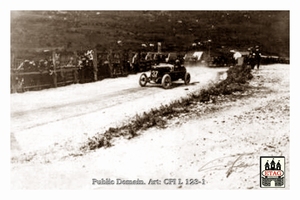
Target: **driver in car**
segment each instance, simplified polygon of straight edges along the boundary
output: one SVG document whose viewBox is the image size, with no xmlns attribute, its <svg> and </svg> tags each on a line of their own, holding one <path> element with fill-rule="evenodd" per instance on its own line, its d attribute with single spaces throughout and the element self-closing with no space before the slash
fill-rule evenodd
<svg viewBox="0 0 300 200">
<path fill-rule="evenodd" d="M 176 59 L 174 67 L 175 67 L 175 70 L 179 69 L 180 66 L 181 68 L 181 64 L 179 59 Z"/>
</svg>

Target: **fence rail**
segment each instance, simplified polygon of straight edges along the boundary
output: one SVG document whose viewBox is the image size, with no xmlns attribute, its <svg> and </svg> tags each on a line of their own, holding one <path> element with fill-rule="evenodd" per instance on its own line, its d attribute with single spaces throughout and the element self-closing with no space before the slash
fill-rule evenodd
<svg viewBox="0 0 300 200">
<path fill-rule="evenodd" d="M 120 67 L 121 66 L 114 67 L 112 72 L 109 65 L 100 65 L 95 72 L 94 66 L 76 67 L 78 66 L 66 67 L 61 67 L 55 70 L 29 71 L 11 70 L 11 93 L 19 93 L 27 91 L 33 91 L 69 85 L 71 84 L 92 82 L 96 80 L 101 80 L 105 78 L 114 77 L 119 77 L 126 76 L 130 73 L 129 69 L 125 69 Z M 94 77 L 97 76 L 97 79 Z"/>
<path fill-rule="evenodd" d="M 35 71 L 31 72 L 19 71 L 11 71 L 11 93 L 19 92 L 23 92 L 31 90 L 38 90 L 55 87 L 67 85 L 75 83 L 79 83 L 80 81 L 85 82 L 89 78 L 83 73 L 89 70 L 85 69 L 80 69 L 77 67 L 70 67 L 66 68 L 63 68 L 52 71 L 48 70 L 44 71 Z M 80 80 L 80 74 L 82 79 Z"/>
</svg>

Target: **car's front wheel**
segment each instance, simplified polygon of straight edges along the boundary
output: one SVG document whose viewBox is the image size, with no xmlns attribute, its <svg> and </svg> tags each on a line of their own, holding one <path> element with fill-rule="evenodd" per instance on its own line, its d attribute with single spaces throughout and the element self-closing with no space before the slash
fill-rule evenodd
<svg viewBox="0 0 300 200">
<path fill-rule="evenodd" d="M 169 89 L 171 87 L 172 83 L 171 80 L 172 82 L 170 75 L 169 74 L 165 74 L 162 79 L 162 85 L 164 89 Z"/>
<path fill-rule="evenodd" d="M 187 85 L 190 83 L 191 77 L 189 73 L 187 72 L 185 75 L 184 79 L 184 83 Z"/>
<path fill-rule="evenodd" d="M 144 73 L 142 73 L 140 77 L 139 82 L 140 86 L 142 87 L 146 86 L 146 85 L 148 81 L 147 75 Z"/>
</svg>

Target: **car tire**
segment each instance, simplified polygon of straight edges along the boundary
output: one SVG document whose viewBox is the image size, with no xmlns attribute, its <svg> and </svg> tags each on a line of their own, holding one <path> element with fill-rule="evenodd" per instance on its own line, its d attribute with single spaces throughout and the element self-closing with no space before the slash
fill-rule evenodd
<svg viewBox="0 0 300 200">
<path fill-rule="evenodd" d="M 147 75 L 144 73 L 142 73 L 139 79 L 139 83 L 141 87 L 147 86 L 146 85 L 148 81 Z"/>
<path fill-rule="evenodd" d="M 191 77 L 189 73 L 188 72 L 185 74 L 184 81 L 185 85 L 188 85 L 190 83 Z"/>
<path fill-rule="evenodd" d="M 171 87 L 172 83 L 171 76 L 169 74 L 165 74 L 162 79 L 162 85 L 164 89 L 169 89 Z"/>
</svg>

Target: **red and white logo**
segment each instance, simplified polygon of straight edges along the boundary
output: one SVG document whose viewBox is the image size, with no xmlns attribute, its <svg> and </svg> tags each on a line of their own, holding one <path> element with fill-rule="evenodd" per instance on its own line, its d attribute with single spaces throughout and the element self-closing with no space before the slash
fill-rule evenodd
<svg viewBox="0 0 300 200">
<path fill-rule="evenodd" d="M 281 156 L 261 156 L 260 159 L 260 172 L 261 170 L 260 177 L 260 186 L 266 188 L 272 188 L 279 187 L 284 188 L 285 186 L 285 171 L 284 173 L 285 167 L 285 157 Z"/>
</svg>

